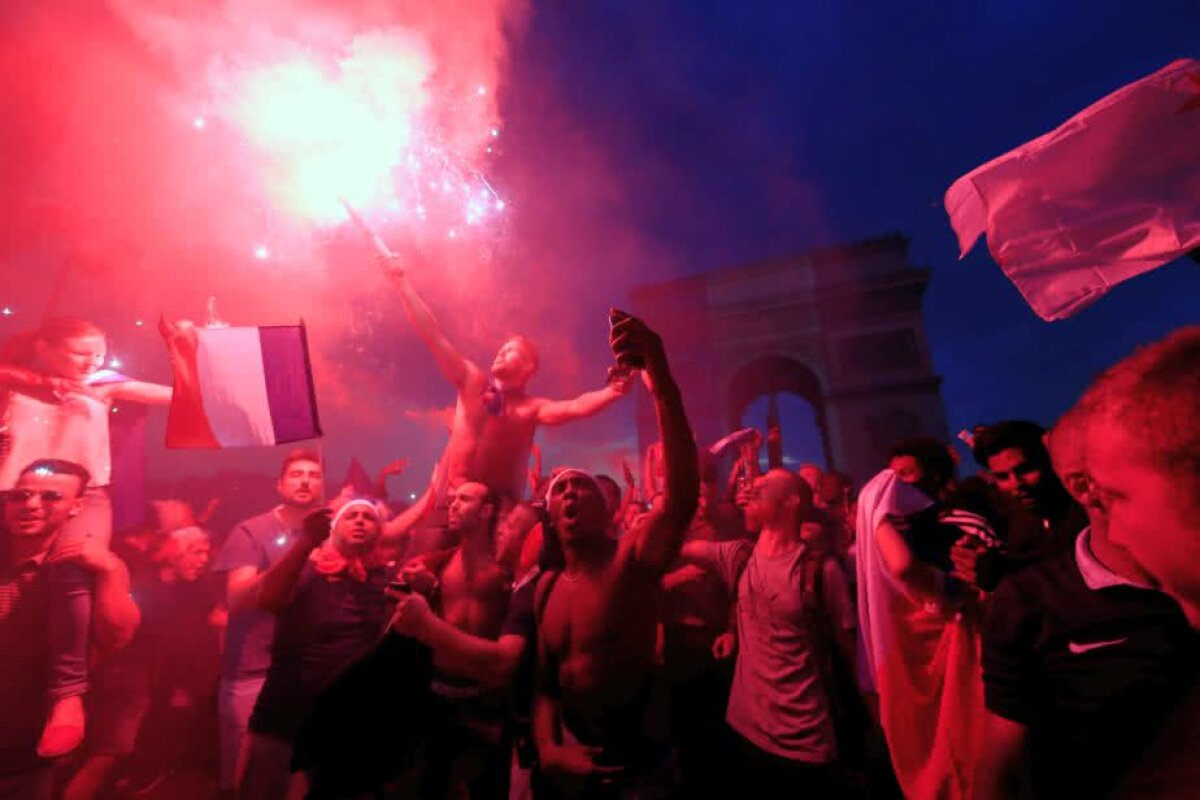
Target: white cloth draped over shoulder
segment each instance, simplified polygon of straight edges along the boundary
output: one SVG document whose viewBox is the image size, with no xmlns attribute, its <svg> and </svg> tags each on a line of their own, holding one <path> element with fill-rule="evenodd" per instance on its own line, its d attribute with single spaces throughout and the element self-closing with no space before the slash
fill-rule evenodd
<svg viewBox="0 0 1200 800">
<path fill-rule="evenodd" d="M 873 477 L 860 494 L 857 521 L 859 618 L 867 689 L 878 692 L 880 719 L 898 780 L 906 798 L 966 799 L 973 796 L 971 784 L 981 746 L 985 714 L 980 657 L 980 638 L 977 595 L 967 590 L 960 601 L 922 602 L 920 593 L 910 591 L 885 567 L 876 534 L 889 515 L 908 515 L 929 507 L 933 501 L 918 490 L 900 481 L 890 469 Z"/>
<path fill-rule="evenodd" d="M 899 480 L 891 469 L 885 469 L 869 481 L 860 492 L 857 509 L 856 535 L 857 596 L 859 612 L 859 628 L 864 646 L 865 677 L 868 682 L 864 690 L 877 691 L 875 679 L 877 658 L 894 647 L 893 626 L 883 622 L 890 598 L 903 591 L 884 566 L 875 538 L 875 532 L 889 515 L 906 515 L 928 508 L 934 501 L 917 489 Z"/>
</svg>

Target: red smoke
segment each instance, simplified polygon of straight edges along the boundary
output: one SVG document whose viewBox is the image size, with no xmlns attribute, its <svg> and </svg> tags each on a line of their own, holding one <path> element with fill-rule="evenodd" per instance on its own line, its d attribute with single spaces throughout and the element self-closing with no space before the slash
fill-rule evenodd
<svg viewBox="0 0 1200 800">
<path fill-rule="evenodd" d="M 2 334 L 34 325 L 47 310 L 92 317 L 108 328 L 113 346 L 141 376 L 166 380 L 166 365 L 150 324 L 159 314 L 203 319 L 208 297 L 217 296 L 221 316 L 233 324 L 270 324 L 303 318 L 308 321 L 330 451 L 338 459 L 360 451 L 369 465 L 400 455 L 414 456 L 413 475 L 425 474 L 445 435 L 403 417 L 403 409 L 442 406 L 453 398 L 374 271 L 367 246 L 350 226 L 316 226 L 273 201 L 269 164 L 221 108 L 221 91 L 243 65 L 287 53 L 308 53 L 318 60 L 346 54 L 353 41 L 402 30 L 419 39 L 428 56 L 429 119 L 449 151 L 475 156 L 480 124 L 498 127 L 495 152 L 481 162 L 506 205 L 504 220 L 475 238 L 420 234 L 398 220 L 377 218 L 385 237 L 411 258 L 415 282 L 468 355 L 485 364 L 505 334 L 522 331 L 540 341 L 544 368 L 533 389 L 555 396 L 596 388 L 604 378 L 607 306 L 623 304 L 631 277 L 650 267 L 670 273 L 669 258 L 635 233 L 603 148 L 564 114 L 547 81 L 510 85 L 507 66 L 528 12 L 523 0 L 453 0 L 398 2 L 375 0 L 189 0 L 167 4 L 145 0 L 62 0 L 46 4 L 5 4 L 0 12 L 0 110 L 6 120 L 0 157 L 5 176 L 0 202 L 9 229 L 0 242 L 5 281 L 0 304 L 15 309 Z M 550 441 L 549 464 L 568 442 L 628 441 L 628 407 Z M 469 109 L 445 100 L 470 99 Z M 190 463 L 169 455 L 166 465 Z"/>
</svg>

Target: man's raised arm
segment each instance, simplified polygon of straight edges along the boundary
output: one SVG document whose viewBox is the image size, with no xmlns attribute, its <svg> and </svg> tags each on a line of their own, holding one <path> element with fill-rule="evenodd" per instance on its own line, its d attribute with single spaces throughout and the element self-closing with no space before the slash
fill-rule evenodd
<svg viewBox="0 0 1200 800">
<path fill-rule="evenodd" d="M 400 265 L 398 256 L 391 259 L 380 259 L 385 274 L 399 293 L 407 318 L 433 355 L 442 373 L 457 388 L 462 388 L 474 367 L 446 336 L 439 322 L 409 281 L 406 270 Z"/>
<path fill-rule="evenodd" d="M 696 445 L 684 410 L 680 392 L 670 371 L 661 338 L 640 320 L 620 312 L 615 312 L 610 344 L 619 365 L 645 369 L 655 408 L 661 437 L 665 478 L 663 507 L 622 540 L 633 548 L 632 555 L 642 565 L 665 571 L 678 556 L 687 529 L 697 508 L 700 478 Z"/>
<path fill-rule="evenodd" d="M 632 380 L 629 376 L 619 376 L 612 379 L 604 388 L 582 394 L 572 399 L 559 401 L 545 400 L 538 407 L 538 423 L 551 426 L 564 424 L 595 415 L 629 392 Z"/>
</svg>

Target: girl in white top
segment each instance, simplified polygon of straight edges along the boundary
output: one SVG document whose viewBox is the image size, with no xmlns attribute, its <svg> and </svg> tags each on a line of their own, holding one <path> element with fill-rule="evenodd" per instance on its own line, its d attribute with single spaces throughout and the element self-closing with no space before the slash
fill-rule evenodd
<svg viewBox="0 0 1200 800">
<path fill-rule="evenodd" d="M 92 322 L 71 318 L 57 318 L 48 320 L 39 330 L 10 340 L 0 361 L 0 491 L 11 489 L 24 466 L 39 458 L 56 458 L 80 464 L 89 471 L 92 480 L 86 490 L 81 510 L 64 529 L 58 545 L 89 535 L 107 546 L 111 536 L 111 505 L 107 491 L 112 471 L 108 420 L 115 400 L 161 405 L 170 403 L 171 387 L 133 380 L 102 368 L 108 348 L 104 332 Z"/>
</svg>

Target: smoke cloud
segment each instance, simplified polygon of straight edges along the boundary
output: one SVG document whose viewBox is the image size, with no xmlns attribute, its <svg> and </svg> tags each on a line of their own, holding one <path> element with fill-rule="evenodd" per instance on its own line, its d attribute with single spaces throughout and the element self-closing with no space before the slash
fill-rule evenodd
<svg viewBox="0 0 1200 800">
<path fill-rule="evenodd" d="M 502 203 L 489 206 L 487 225 L 450 230 L 431 205 L 426 220 L 403 215 L 409 209 L 372 208 L 371 221 L 410 263 L 415 283 L 468 356 L 485 363 L 505 336 L 519 331 L 540 341 L 544 368 L 533 389 L 555 397 L 600 386 L 606 363 L 606 308 L 623 303 L 630 278 L 651 265 L 670 271 L 670 258 L 631 226 L 624 195 L 603 147 L 564 112 L 550 80 L 509 68 L 531 12 L 524 0 L 441 0 L 437 3 L 375 0 L 190 0 L 168 4 L 144 0 L 63 0 L 45 4 L 6 4 L 0 11 L 0 110 L 7 121 L 0 150 L 0 207 L 9 223 L 0 243 L 4 282 L 0 303 L 14 312 L 0 321 L 0 336 L 34 326 L 48 313 L 88 316 L 105 326 L 128 372 L 163 381 L 170 376 L 153 325 L 159 314 L 203 320 L 211 297 L 221 318 L 235 324 L 308 323 L 329 456 L 335 466 L 357 452 L 370 466 L 401 455 L 413 457 L 412 486 L 418 486 L 445 440 L 444 431 L 404 416 L 405 411 L 442 407 L 454 396 L 392 302 L 363 237 L 327 207 L 313 208 L 272 154 L 293 145 L 302 149 L 319 120 L 296 113 L 300 131 L 274 120 L 263 129 L 246 123 L 264 106 L 328 80 L 357 81 L 363 97 L 412 109 L 435 138 L 452 174 L 485 179 Z M 631 404 L 601 420 L 548 439 L 549 464 L 570 450 L 620 441 L 595 457 L 612 464 L 612 449 L 628 450 Z M 200 462 L 227 466 L 235 456 L 161 452 L 153 456 L 166 472 L 195 470 Z M 363 133 L 403 145 L 403 119 L 392 128 Z M 270 464 L 279 454 L 237 454 L 238 465 Z M 308 64 L 294 72 L 270 71 L 272 64 Z"/>
</svg>

